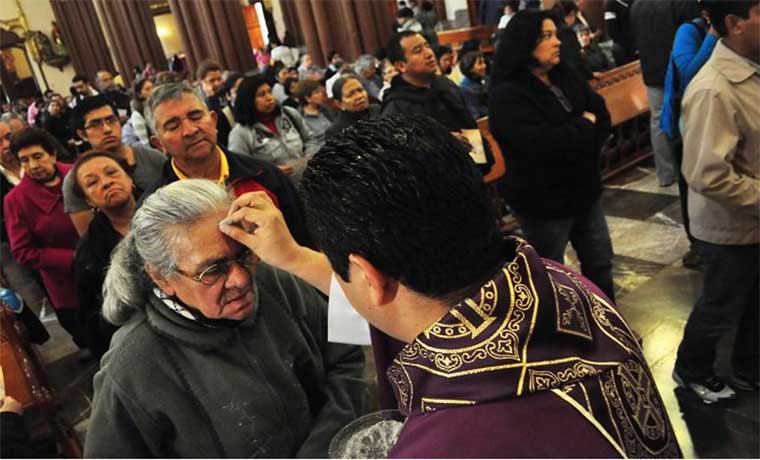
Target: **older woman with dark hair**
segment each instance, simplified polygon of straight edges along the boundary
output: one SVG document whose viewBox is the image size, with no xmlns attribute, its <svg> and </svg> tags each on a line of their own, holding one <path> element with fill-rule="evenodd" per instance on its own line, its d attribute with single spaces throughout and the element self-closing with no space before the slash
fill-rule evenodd
<svg viewBox="0 0 760 460">
<path fill-rule="evenodd" d="M 319 148 L 318 140 L 297 110 L 290 107 L 282 107 L 276 102 L 269 84 L 263 75 L 254 75 L 245 78 L 240 84 L 233 111 L 237 124 L 230 133 L 228 146 L 231 151 L 250 155 L 277 165 L 296 183 L 300 182 L 301 175 L 308 161 Z"/>
<path fill-rule="evenodd" d="M 338 79 L 333 86 L 333 97 L 339 103 L 340 111 L 334 120 L 332 126 L 328 129 L 327 134 L 328 138 L 340 132 L 347 127 L 353 125 L 356 121 L 363 120 L 372 120 L 380 118 L 380 107 L 375 104 L 370 104 L 368 94 L 358 77 L 354 75 L 348 75 Z"/>
<path fill-rule="evenodd" d="M 460 87 L 464 95 L 469 109 L 475 119 L 488 115 L 488 90 L 486 82 L 487 66 L 483 53 L 472 51 L 465 54 L 460 60 L 460 69 L 464 77 L 460 83 Z"/>
<path fill-rule="evenodd" d="M 71 165 L 56 162 L 56 143 L 52 135 L 41 129 L 29 128 L 18 132 L 11 139 L 10 151 L 15 155 L 24 171 L 23 179 L 5 196 L 3 207 L 9 242 L 14 259 L 20 264 L 39 270 L 45 287 L 60 323 L 80 348 L 86 348 L 86 341 L 82 335 L 79 314 L 79 305 L 73 288 L 72 263 L 78 235 L 71 221 L 64 211 L 62 187 L 63 177 L 70 171 Z"/>
<path fill-rule="evenodd" d="M 101 151 L 90 151 L 81 156 L 71 171 L 74 179 L 74 193 L 85 200 L 96 211 L 87 231 L 81 238 L 77 245 L 74 261 L 74 270 L 76 289 L 81 311 L 83 331 L 87 338 L 90 349 L 98 359 L 107 351 L 111 338 L 116 328 L 102 318 L 101 311 L 103 299 L 102 288 L 112 251 L 128 232 L 132 217 L 136 209 L 136 196 L 140 196 L 128 172 L 128 166 L 124 160 L 111 152 Z"/>
<path fill-rule="evenodd" d="M 489 115 L 490 129 L 504 153 L 507 170 L 505 181 L 505 198 L 513 210 L 529 241 L 543 257 L 563 262 L 568 240 L 577 252 L 583 274 L 598 285 L 610 299 L 615 300 L 612 276 L 612 246 L 606 221 L 601 206 L 600 150 L 610 131 L 610 118 L 603 99 L 591 89 L 584 80 L 560 61 L 560 42 L 557 37 L 557 26 L 550 15 L 542 12 L 521 11 L 509 22 L 496 53 L 489 97 Z"/>
</svg>

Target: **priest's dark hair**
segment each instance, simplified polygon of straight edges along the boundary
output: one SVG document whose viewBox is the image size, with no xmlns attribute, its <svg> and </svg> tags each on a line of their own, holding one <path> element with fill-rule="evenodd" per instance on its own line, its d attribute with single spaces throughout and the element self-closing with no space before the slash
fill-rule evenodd
<svg viewBox="0 0 760 460">
<path fill-rule="evenodd" d="M 497 271 L 503 260 L 503 244 L 494 210 L 481 176 L 462 144 L 451 135 L 447 129 L 430 117 L 418 115 L 397 115 L 370 122 L 360 121 L 330 139 L 310 161 L 301 183 L 311 232 L 316 235 L 319 249 L 326 254 L 335 273 L 347 282 L 349 275 L 349 254 L 361 255 L 382 272 L 418 293 L 436 299 L 449 300 L 480 285 Z"/>
</svg>

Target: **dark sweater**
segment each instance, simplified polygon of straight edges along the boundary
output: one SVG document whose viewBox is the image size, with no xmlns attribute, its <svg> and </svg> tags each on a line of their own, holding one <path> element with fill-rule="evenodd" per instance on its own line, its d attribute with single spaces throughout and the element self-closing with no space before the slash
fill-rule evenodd
<svg viewBox="0 0 760 460">
<path fill-rule="evenodd" d="M 458 131 L 464 129 L 477 129 L 477 123 L 470 112 L 465 98 L 459 87 L 447 77 L 437 76 L 433 78 L 430 88 L 414 86 L 405 80 L 402 75 L 398 75 L 391 81 L 391 86 L 383 95 L 382 117 L 398 114 L 420 114 L 427 115 L 439 122 L 450 131 Z M 493 156 L 487 143 L 484 144 L 487 160 L 487 164 L 479 166 L 482 173 L 487 174 L 494 162 Z"/>
<path fill-rule="evenodd" d="M 700 15 L 699 6 L 696 1 L 684 0 L 637 0 L 631 8 L 631 15 L 630 20 L 641 62 L 642 72 L 644 81 L 647 86 L 664 87 L 668 63 L 676 31 L 681 24 L 692 20 Z"/>
<path fill-rule="evenodd" d="M 96 213 L 88 228 L 87 232 L 81 237 L 77 245 L 73 264 L 77 295 L 80 306 L 80 316 L 88 346 L 95 357 L 99 359 L 107 350 L 112 336 L 117 328 L 106 321 L 101 315 L 103 298 L 102 289 L 107 269 L 110 263 L 111 253 L 123 237 L 113 227 L 109 219 L 103 213 Z"/>
<path fill-rule="evenodd" d="M 504 153 L 506 166 L 505 189 L 507 202 L 521 215 L 540 218 L 552 218 L 572 216 L 587 210 L 598 198 L 601 192 L 600 163 L 600 149 L 610 132 L 610 117 L 603 99 L 573 73 L 560 74 L 556 70 L 551 79 L 562 91 L 572 106 L 569 113 L 548 87 L 530 73 L 494 83 L 489 94 L 490 129 Z M 585 111 L 594 113 L 597 119 L 596 125 L 582 116 Z"/>
</svg>

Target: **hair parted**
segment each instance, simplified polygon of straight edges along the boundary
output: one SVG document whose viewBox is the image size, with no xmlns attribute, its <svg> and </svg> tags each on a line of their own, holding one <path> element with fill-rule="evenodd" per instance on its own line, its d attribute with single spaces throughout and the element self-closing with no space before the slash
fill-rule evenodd
<svg viewBox="0 0 760 460">
<path fill-rule="evenodd" d="M 238 91 L 233 110 L 233 114 L 237 122 L 244 126 L 249 127 L 253 126 L 258 120 L 258 115 L 255 107 L 256 101 L 256 94 L 259 88 L 265 84 L 270 84 L 265 76 L 261 74 L 256 74 L 245 77 L 238 87 Z"/>
<path fill-rule="evenodd" d="M 43 129 L 31 127 L 19 131 L 12 135 L 10 145 L 11 153 L 17 158 L 21 149 L 33 146 L 39 146 L 50 155 L 57 155 L 56 142 L 55 138 L 47 131 Z"/>
<path fill-rule="evenodd" d="M 128 235 L 117 245 L 112 254 L 111 265 L 106 275 L 103 290 L 103 316 L 110 322 L 117 325 L 124 324 L 136 311 L 141 310 L 153 285 L 146 270 L 146 265 L 150 266 L 158 276 L 166 277 L 173 273 L 177 265 L 175 250 L 193 224 L 221 209 L 227 209 L 233 201 L 233 196 L 215 182 L 204 179 L 185 179 L 165 186 L 148 196 L 133 217 Z"/>
<path fill-rule="evenodd" d="M 517 13 L 509 22 L 503 33 L 495 53 L 492 77 L 497 80 L 509 79 L 531 71 L 530 69 L 539 65 L 533 56 L 533 52 L 537 46 L 541 35 L 544 21 L 548 19 L 554 21 L 554 19 L 550 13 L 542 11 L 522 10 Z"/>
<path fill-rule="evenodd" d="M 109 158 L 115 162 L 128 174 L 129 166 L 126 160 L 113 152 L 101 150 L 92 150 L 85 152 L 79 156 L 69 174 L 71 174 L 73 179 L 73 185 L 72 189 L 75 195 L 81 198 L 86 198 L 83 190 L 81 184 L 79 184 L 78 173 L 82 166 L 88 162 L 96 158 L 101 157 Z"/>
</svg>

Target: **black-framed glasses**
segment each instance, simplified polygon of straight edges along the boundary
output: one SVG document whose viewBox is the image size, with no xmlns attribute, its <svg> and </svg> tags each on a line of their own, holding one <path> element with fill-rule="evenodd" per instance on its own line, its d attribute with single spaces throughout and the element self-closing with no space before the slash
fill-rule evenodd
<svg viewBox="0 0 760 460">
<path fill-rule="evenodd" d="M 207 286 L 211 286 L 223 279 L 226 281 L 233 264 L 236 263 L 247 270 L 253 269 L 257 263 L 258 259 L 249 249 L 245 249 L 237 256 L 233 258 L 220 261 L 208 267 L 200 273 L 197 274 L 191 273 L 175 268 L 175 272 L 185 277 L 193 280 Z"/>
<path fill-rule="evenodd" d="M 116 115 L 112 115 L 107 117 L 99 119 L 93 120 L 84 127 L 85 130 L 99 130 L 103 129 L 104 125 L 114 126 L 117 123 L 119 123 L 119 119 Z"/>
</svg>

